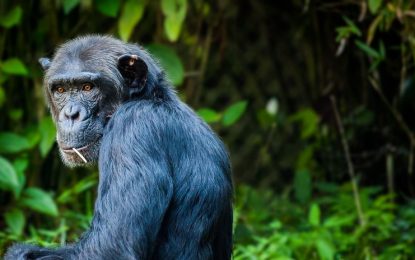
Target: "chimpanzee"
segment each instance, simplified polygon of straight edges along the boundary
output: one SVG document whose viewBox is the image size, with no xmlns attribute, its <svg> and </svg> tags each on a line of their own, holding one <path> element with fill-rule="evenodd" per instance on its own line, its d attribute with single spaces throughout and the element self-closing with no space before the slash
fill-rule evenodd
<svg viewBox="0 0 415 260">
<path fill-rule="evenodd" d="M 223 144 L 207 125 L 188 106 L 181 102 L 157 62 L 140 46 L 123 42 L 110 36 L 88 35 L 68 41 L 57 50 L 52 60 L 45 58 L 39 60 L 45 71 L 44 84 L 47 101 L 57 128 L 57 141 L 63 161 L 70 167 L 98 163 L 99 170 L 99 184 L 93 219 L 89 230 L 80 238 L 79 242 L 58 248 L 44 248 L 33 245 L 15 245 L 8 250 L 5 260 L 32 259 L 192 259 L 230 259 L 232 248 L 232 184 L 229 158 Z"/>
</svg>

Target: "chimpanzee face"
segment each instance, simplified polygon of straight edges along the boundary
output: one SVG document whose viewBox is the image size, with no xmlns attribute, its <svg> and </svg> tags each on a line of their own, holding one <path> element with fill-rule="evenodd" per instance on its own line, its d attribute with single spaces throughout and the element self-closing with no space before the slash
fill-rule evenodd
<svg viewBox="0 0 415 260">
<path fill-rule="evenodd" d="M 45 58 L 39 60 L 46 73 L 44 83 L 45 91 L 54 121 L 57 128 L 57 141 L 64 163 L 71 167 L 89 163 L 93 164 L 98 161 L 100 143 L 107 123 L 119 106 L 133 95 L 140 94 L 147 82 L 147 66 L 142 59 L 136 55 L 126 54 L 125 43 L 109 38 L 105 41 L 83 43 L 82 40 L 70 42 L 59 48 L 52 60 Z"/>
<path fill-rule="evenodd" d="M 98 156 L 100 142 L 105 125 L 112 113 L 111 109 L 103 109 L 102 101 L 105 100 L 105 94 L 102 90 L 100 75 L 88 72 L 80 72 L 73 76 L 69 79 L 64 77 L 52 77 L 48 85 L 48 92 L 51 98 L 54 116 L 57 129 L 57 140 L 63 160 L 67 165 L 74 166 L 88 162 L 92 163 L 96 161 Z"/>
<path fill-rule="evenodd" d="M 117 67 L 117 60 L 120 54 L 106 49 L 110 46 L 87 46 L 75 43 L 76 44 L 67 44 L 58 49 L 54 57 L 51 61 L 45 58 L 39 59 L 46 72 L 44 83 L 45 91 L 51 111 L 57 130 L 57 141 L 62 158 L 65 164 L 72 167 L 87 164 L 92 164 L 97 162 L 99 154 L 99 148 L 104 129 L 106 124 L 122 101 L 124 97 L 123 88 L 123 79 Z"/>
</svg>

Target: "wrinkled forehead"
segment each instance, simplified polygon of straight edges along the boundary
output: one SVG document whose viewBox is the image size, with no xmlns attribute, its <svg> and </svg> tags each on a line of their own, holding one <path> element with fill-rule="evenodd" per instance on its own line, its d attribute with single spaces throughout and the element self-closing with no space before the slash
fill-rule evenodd
<svg viewBox="0 0 415 260">
<path fill-rule="evenodd" d="M 71 53 L 57 53 L 57 54 L 52 61 L 50 68 L 48 69 L 45 80 L 48 85 L 55 84 L 70 84 L 82 82 L 93 82 L 97 80 L 113 73 L 116 67 L 115 58 L 108 55 L 97 54 L 97 56 L 89 55 L 83 55 Z"/>
<path fill-rule="evenodd" d="M 79 59 L 70 58 L 66 57 L 62 57 L 56 56 L 53 60 L 50 67 L 47 72 L 46 79 L 48 84 L 57 83 L 65 83 L 66 81 L 70 82 L 73 78 L 82 76 L 83 78 L 92 80 L 96 78 L 98 75 L 97 71 L 94 66 L 89 66 L 86 62 Z"/>
</svg>

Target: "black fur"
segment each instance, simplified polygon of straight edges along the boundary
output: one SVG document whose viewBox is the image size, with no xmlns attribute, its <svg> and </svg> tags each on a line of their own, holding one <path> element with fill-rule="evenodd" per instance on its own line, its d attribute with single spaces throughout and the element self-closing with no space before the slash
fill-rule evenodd
<svg viewBox="0 0 415 260">
<path fill-rule="evenodd" d="M 32 245 L 16 245 L 10 248 L 5 256 L 5 260 L 37 259 L 230 259 L 232 247 L 232 185 L 228 155 L 222 143 L 209 127 L 186 105 L 180 101 L 165 78 L 164 73 L 150 55 L 137 45 L 128 44 L 107 36 L 85 36 L 68 42 L 59 48 L 52 61 L 42 58 L 41 63 L 46 70 L 45 90 L 52 114 L 58 129 L 58 143 L 64 160 L 70 167 L 84 164 L 70 148 L 77 147 L 89 162 L 98 161 L 100 179 L 94 215 L 90 229 L 83 235 L 78 243 L 59 248 L 43 248 Z M 93 84 L 93 90 L 82 91 L 85 82 Z M 62 94 L 56 89 L 60 87 L 66 89 Z"/>
</svg>

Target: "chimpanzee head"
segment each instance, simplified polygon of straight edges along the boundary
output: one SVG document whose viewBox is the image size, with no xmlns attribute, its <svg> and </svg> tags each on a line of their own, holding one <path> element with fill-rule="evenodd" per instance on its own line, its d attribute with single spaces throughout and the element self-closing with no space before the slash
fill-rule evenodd
<svg viewBox="0 0 415 260">
<path fill-rule="evenodd" d="M 97 161 L 101 139 L 106 125 L 114 113 L 121 104 L 135 98 L 145 98 L 151 91 L 155 84 L 156 76 L 159 72 L 154 62 L 146 62 L 152 59 L 146 52 L 136 45 L 128 44 L 111 37 L 101 36 L 85 36 L 70 41 L 62 45 L 56 52 L 52 60 L 45 58 L 39 60 L 45 71 L 44 86 L 47 99 L 57 130 L 57 142 L 64 162 L 70 166 L 76 166 L 87 163 L 93 163 Z"/>
</svg>

